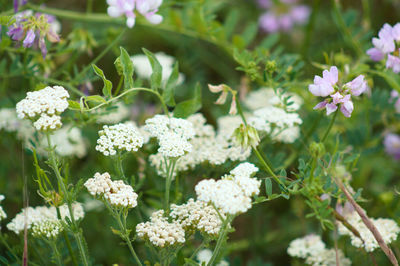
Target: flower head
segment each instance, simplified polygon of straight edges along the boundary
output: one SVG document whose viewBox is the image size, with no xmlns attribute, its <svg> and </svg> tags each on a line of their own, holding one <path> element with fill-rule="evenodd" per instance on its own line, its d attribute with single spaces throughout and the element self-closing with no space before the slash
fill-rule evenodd
<svg viewBox="0 0 400 266">
<path fill-rule="evenodd" d="M 385 136 L 384 141 L 385 150 L 387 154 L 391 155 L 394 159 L 399 160 L 400 160 L 400 136 L 392 133 L 390 133 Z"/>
<path fill-rule="evenodd" d="M 162 3 L 162 0 L 107 0 L 107 3 L 109 6 L 107 10 L 108 15 L 112 17 L 119 17 L 125 15 L 127 19 L 126 24 L 131 29 L 135 24 L 136 17 L 135 10 L 146 18 L 150 23 L 154 24 L 158 24 L 162 22 L 163 18 L 161 15 L 157 14 L 158 10 Z"/>
<path fill-rule="evenodd" d="M 400 49 L 399 45 L 400 39 L 400 23 L 398 23 L 392 27 L 392 26 L 386 23 L 381 29 L 378 34 L 378 37 L 375 37 L 371 40 L 374 47 L 367 50 L 367 53 L 373 61 L 380 61 L 386 58 L 386 68 L 391 69 L 395 73 L 400 73 Z"/>
<path fill-rule="evenodd" d="M 331 66 L 330 71 L 324 70 L 323 73 L 323 77 L 315 76 L 314 83 L 309 85 L 309 90 L 312 94 L 316 96 L 327 97 L 321 102 L 316 105 L 313 109 L 326 109 L 327 115 L 328 115 L 334 112 L 340 107 L 340 111 L 342 112 L 345 117 L 350 117 L 354 109 L 354 105 L 351 99 L 351 96 L 359 96 L 363 93 L 368 90 L 368 86 L 363 75 L 360 75 L 351 81 L 341 86 L 338 83 L 338 70 L 335 66 Z"/>
</svg>

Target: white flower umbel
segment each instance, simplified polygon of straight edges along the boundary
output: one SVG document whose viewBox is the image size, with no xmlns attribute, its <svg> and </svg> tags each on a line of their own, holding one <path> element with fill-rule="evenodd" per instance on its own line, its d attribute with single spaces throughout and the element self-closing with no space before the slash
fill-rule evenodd
<svg viewBox="0 0 400 266">
<path fill-rule="evenodd" d="M 43 114 L 52 115 L 60 114 L 65 111 L 68 107 L 68 102 L 69 94 L 63 87 L 59 86 L 52 87 L 47 87 L 43 89 L 38 91 L 28 92 L 26 98 L 17 103 L 16 109 L 19 119 L 30 118 L 34 118 L 39 116 Z"/>
<path fill-rule="evenodd" d="M 316 254 L 309 256 L 306 258 L 306 262 L 308 265 L 315 266 L 338 266 L 336 265 L 344 266 L 348 266 L 352 265 L 350 259 L 346 258 L 343 253 L 342 250 L 338 249 L 337 251 L 334 249 L 325 249 L 320 252 Z"/>
<path fill-rule="evenodd" d="M 255 178 L 250 177 L 258 170 L 254 165 L 248 163 L 244 163 L 232 170 L 231 175 L 223 176 L 220 180 L 216 181 L 212 179 L 200 181 L 196 186 L 195 189 L 198 199 L 205 202 L 211 202 L 217 209 L 221 210 L 222 213 L 227 214 L 235 215 L 246 212 L 247 210 L 251 208 L 251 196 L 259 195 L 259 187 L 261 182 Z"/>
<path fill-rule="evenodd" d="M 304 259 L 308 257 L 309 256 L 318 254 L 325 250 L 325 244 L 321 239 L 320 235 L 311 234 L 304 237 L 295 239 L 296 240 L 291 241 L 287 250 L 288 254 L 293 257 L 303 258 Z"/>
<path fill-rule="evenodd" d="M 259 131 L 268 135 L 274 140 L 286 143 L 293 143 L 300 135 L 300 129 L 299 125 L 302 124 L 302 120 L 298 114 L 294 112 L 288 112 L 281 108 L 272 106 L 257 109 L 252 116 L 248 120 L 249 124 L 251 125 Z"/>
<path fill-rule="evenodd" d="M 216 236 L 219 232 L 222 224 L 222 222 L 216 210 L 211 206 L 201 201 L 194 201 L 193 199 L 189 199 L 187 203 L 180 205 L 172 204 L 170 216 L 180 224 L 185 230 L 190 231 L 198 230 L 203 233 L 210 235 Z"/>
<path fill-rule="evenodd" d="M 181 225 L 177 221 L 172 222 L 168 222 L 167 217 L 164 217 L 164 210 L 160 210 L 155 212 L 151 216 L 150 221 L 143 223 L 138 224 L 136 227 L 136 232 L 138 237 L 142 239 L 150 242 L 154 246 L 162 248 L 175 245 L 185 243 L 185 232 Z"/>
<path fill-rule="evenodd" d="M 135 68 L 135 72 L 140 78 L 145 79 L 150 79 L 152 72 L 152 68 L 147 56 L 143 54 L 139 54 L 131 57 L 133 63 Z M 162 67 L 162 83 L 166 83 L 171 74 L 173 70 L 173 66 L 175 58 L 166 54 L 162 52 L 159 52 L 154 54 L 157 59 L 160 63 Z M 178 85 L 182 84 L 185 78 L 183 74 L 179 73 L 178 81 L 177 83 Z"/>
<path fill-rule="evenodd" d="M 129 124 L 124 124 L 120 123 L 115 125 L 109 126 L 105 125 L 102 130 L 99 131 L 99 138 L 97 141 L 96 151 L 97 150 L 102 153 L 106 156 L 112 155 L 116 155 L 118 150 L 119 152 L 126 151 L 130 152 L 133 151 L 137 151 L 143 144 L 144 139 L 142 135 L 138 131 L 135 127 Z"/>
<path fill-rule="evenodd" d="M 175 133 L 184 139 L 188 140 L 194 137 L 195 133 L 193 125 L 190 121 L 180 118 L 169 117 L 165 115 L 155 115 L 154 117 L 150 118 L 145 121 L 146 125 L 145 125 L 144 129 L 149 132 L 152 137 L 160 138 L 165 134 L 169 132 Z"/>
<path fill-rule="evenodd" d="M 11 222 L 7 224 L 7 228 L 12 231 L 18 234 L 23 231 L 25 227 L 25 222 L 27 228 L 30 229 L 34 223 L 39 223 L 46 220 L 57 220 L 57 212 L 55 207 L 51 206 L 52 207 L 42 206 L 32 207 L 25 208 L 13 218 Z M 84 218 L 84 212 L 81 204 L 77 202 L 72 204 L 72 208 L 74 216 L 76 220 Z M 65 203 L 64 205 L 60 206 L 61 218 L 65 220 L 65 216 L 70 218 L 68 208 Z"/>
<path fill-rule="evenodd" d="M 173 158 L 178 158 L 192 151 L 192 145 L 184 138 L 178 134 L 177 133 L 169 132 L 164 133 L 159 139 L 159 143 L 160 147 L 159 146 L 158 152 L 162 155 L 166 157 Z"/>
<path fill-rule="evenodd" d="M 17 103 L 16 108 L 17 114 L 20 119 L 29 119 L 34 122 L 34 126 L 37 130 L 46 131 L 50 130 L 54 130 L 61 127 L 61 119 L 60 114 L 65 111 L 68 107 L 68 102 L 69 94 L 63 87 L 59 86 L 52 87 L 47 87 L 41 90 L 32 92 L 28 92 L 26 98 Z"/>
<path fill-rule="evenodd" d="M 42 114 L 33 124 L 36 130 L 40 131 L 44 131 L 55 130 L 61 127 L 62 125 L 61 121 L 61 117 L 57 115 L 54 115 L 50 116 L 46 114 Z"/>
<path fill-rule="evenodd" d="M 48 219 L 49 220 L 45 220 L 38 222 L 33 223 L 31 233 L 33 237 L 40 238 L 47 238 L 47 239 L 51 238 L 56 239 L 61 232 L 63 231 L 63 227 L 60 221 L 56 220 Z"/>
<path fill-rule="evenodd" d="M 371 232 L 366 226 L 363 222 L 360 216 L 354 211 L 345 217 L 352 226 L 356 228 L 359 232 L 364 243 L 357 237 L 345 227 L 340 223 L 338 229 L 339 234 L 343 235 L 347 235 L 351 237 L 351 244 L 358 248 L 364 248 L 367 252 L 371 252 L 380 247 L 375 238 Z M 380 233 L 385 243 L 389 244 L 397 239 L 398 235 L 400 232 L 400 228 L 394 220 L 382 218 L 375 219 L 373 218 L 369 218 L 373 223 Z"/>
<path fill-rule="evenodd" d="M 257 90 L 252 91 L 248 94 L 244 100 L 244 104 L 248 109 L 253 111 L 259 109 L 270 106 L 280 107 L 284 107 L 288 111 L 296 111 L 300 109 L 300 107 L 303 103 L 303 99 L 299 95 L 292 93 L 281 93 L 281 90 L 274 91 L 274 89 L 270 88 L 261 88 Z M 289 105 L 285 104 L 285 99 L 287 99 L 287 103 L 292 103 Z"/>
<path fill-rule="evenodd" d="M 84 184 L 84 185 L 88 190 L 91 195 L 95 196 L 104 197 L 104 199 L 108 201 L 110 205 L 116 207 L 129 208 L 133 208 L 137 206 L 137 198 L 138 196 L 130 185 L 126 185 L 122 180 L 112 181 L 110 176 L 107 172 L 102 174 L 96 173 L 93 178 L 88 179 Z"/>
</svg>

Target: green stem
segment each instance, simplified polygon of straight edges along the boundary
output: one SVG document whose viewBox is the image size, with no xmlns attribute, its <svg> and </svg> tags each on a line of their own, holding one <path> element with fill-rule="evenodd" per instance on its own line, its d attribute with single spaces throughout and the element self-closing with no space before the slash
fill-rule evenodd
<svg viewBox="0 0 400 266">
<path fill-rule="evenodd" d="M 313 181 L 315 168 L 316 168 L 316 164 L 317 160 L 316 162 L 317 158 L 315 157 L 313 157 L 311 166 L 310 177 L 310 183 L 314 182 Z"/>
<path fill-rule="evenodd" d="M 338 115 L 339 110 L 336 110 L 334 114 L 332 119 L 331 120 L 329 125 L 322 139 L 321 140 L 322 143 L 324 143 L 327 138 L 334 123 L 336 119 L 337 113 Z"/>
<path fill-rule="evenodd" d="M 124 217 L 124 222 L 121 221 L 121 218 L 119 214 L 116 214 L 115 216 L 117 220 L 119 226 L 123 233 L 123 237 L 122 237 L 127 244 L 131 253 L 135 260 L 137 264 L 138 265 L 142 266 L 142 264 L 135 251 L 133 247 L 129 237 L 129 233 L 126 227 L 126 220 Z"/>
<path fill-rule="evenodd" d="M 87 0 L 87 4 L 86 11 L 88 13 L 92 13 L 93 9 L 93 0 Z"/>
<path fill-rule="evenodd" d="M 125 176 L 123 167 L 122 162 L 121 154 L 119 152 L 115 158 L 115 165 L 119 178 L 121 178 L 125 181 L 127 182 L 126 176 Z"/>
<path fill-rule="evenodd" d="M 200 250 L 204 248 L 208 243 L 208 241 L 204 240 L 196 249 L 192 254 L 189 259 L 189 260 L 193 260 L 194 258 Z M 183 266 L 189 265 L 191 265 L 187 263 Z"/>
<path fill-rule="evenodd" d="M 60 266 L 64 265 L 62 261 L 62 259 L 59 251 L 57 247 L 56 242 L 55 240 L 50 240 L 49 243 L 52 249 L 54 257 L 56 260 L 56 264 Z"/>
<path fill-rule="evenodd" d="M 86 266 L 88 266 L 88 259 L 87 255 L 85 251 L 83 240 L 81 234 L 74 217 L 70 196 L 66 187 L 64 183 L 64 181 L 59 171 L 57 163 L 55 157 L 54 148 L 51 143 L 50 135 L 47 131 L 46 135 L 48 144 L 49 152 L 49 158 L 50 164 L 53 169 L 54 173 L 55 172 L 59 187 L 60 187 L 66 199 L 66 201 L 68 208 L 71 220 L 71 222 L 73 226 L 74 236 L 77 242 L 82 261 L 82 263 Z"/>
<path fill-rule="evenodd" d="M 78 266 L 78 263 L 74 254 L 69 238 L 67 233 L 66 230 L 63 230 L 63 236 L 67 246 L 67 248 L 71 257 L 72 261 L 75 266 Z M 56 208 L 57 214 L 58 219 L 61 219 L 61 215 L 59 207 Z"/>
<path fill-rule="evenodd" d="M 257 157 L 265 170 L 268 173 L 272 176 L 277 183 L 284 187 L 285 187 L 284 183 L 279 179 L 273 171 L 272 169 L 264 159 L 258 150 L 257 147 L 253 146 L 252 147 L 252 148 Z"/>
<path fill-rule="evenodd" d="M 54 84 L 63 86 L 69 89 L 74 93 L 80 96 L 85 96 L 85 94 L 77 88 L 69 83 L 60 80 L 49 78 L 44 77 L 39 75 L 37 75 L 34 77 L 38 80 L 49 83 L 53 83 Z"/>
<path fill-rule="evenodd" d="M 93 111 L 111 103 L 128 94 L 135 91 L 145 91 L 154 94 L 160 101 L 165 114 L 169 117 L 169 113 L 167 105 L 166 106 L 165 102 L 160 94 L 156 91 L 152 90 L 148 88 L 143 88 L 140 87 L 136 88 L 132 88 L 127 90 L 115 97 L 114 97 L 111 99 L 92 108 L 82 110 L 88 112 Z"/>
<path fill-rule="evenodd" d="M 21 260 L 15 253 L 11 248 L 1 232 L 0 233 L 0 239 L 3 244 L 9 252 L 14 258 L 18 263 L 19 264 L 21 264 Z"/>
<path fill-rule="evenodd" d="M 170 159 L 169 162 L 167 169 L 167 175 L 165 185 L 165 212 L 168 213 L 169 213 L 169 202 L 170 188 L 172 181 L 175 167 L 177 159 Z"/>
<path fill-rule="evenodd" d="M 213 252 L 212 256 L 207 265 L 208 266 L 212 266 L 215 264 L 215 260 L 216 260 L 220 252 L 220 250 L 225 239 L 228 233 L 228 226 L 231 220 L 231 218 L 228 214 L 225 220 L 224 220 L 222 225 L 220 231 L 216 246 Z"/>
</svg>

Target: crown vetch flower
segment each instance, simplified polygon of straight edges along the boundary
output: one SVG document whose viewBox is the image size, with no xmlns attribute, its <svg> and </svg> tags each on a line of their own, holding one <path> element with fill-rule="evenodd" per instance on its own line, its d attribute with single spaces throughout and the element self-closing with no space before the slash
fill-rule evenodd
<svg viewBox="0 0 400 266">
<path fill-rule="evenodd" d="M 380 61 L 386 58 L 386 68 L 391 69 L 395 73 L 400 73 L 400 48 L 399 44 L 400 40 L 400 23 L 398 23 L 392 27 L 392 26 L 386 23 L 381 29 L 378 34 L 378 38 L 376 37 L 372 38 L 372 43 L 375 47 L 368 49 L 366 53 L 368 54 L 373 61 Z"/>
<path fill-rule="evenodd" d="M 107 3 L 109 6 L 107 10 L 108 15 L 112 17 L 119 17 L 125 15 L 127 18 L 126 24 L 130 29 L 135 25 L 136 17 L 135 10 L 146 18 L 150 23 L 154 24 L 158 24 L 162 22 L 163 18 L 161 15 L 157 14 L 158 10 L 162 3 L 162 0 L 107 0 Z"/>
<path fill-rule="evenodd" d="M 326 109 L 327 115 L 328 115 L 334 112 L 340 107 L 340 111 L 342 112 L 345 117 L 350 117 L 354 109 L 354 105 L 351 99 L 351 96 L 359 96 L 367 90 L 368 88 L 367 82 L 365 80 L 363 75 L 360 75 L 351 81 L 341 86 L 338 83 L 338 70 L 336 66 L 332 66 L 329 71 L 324 69 L 323 73 L 323 77 L 315 76 L 314 83 L 309 85 L 309 90 L 312 94 L 316 96 L 327 97 L 322 101 L 315 106 L 314 109 Z"/>
</svg>

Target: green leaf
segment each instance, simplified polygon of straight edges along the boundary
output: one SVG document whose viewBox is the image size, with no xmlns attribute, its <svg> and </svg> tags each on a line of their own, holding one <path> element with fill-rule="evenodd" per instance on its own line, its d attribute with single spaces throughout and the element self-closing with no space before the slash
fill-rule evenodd
<svg viewBox="0 0 400 266">
<path fill-rule="evenodd" d="M 120 57 L 119 58 L 119 66 L 121 67 L 123 78 L 124 76 L 124 86 L 125 90 L 129 89 L 134 87 L 133 82 L 133 74 L 134 70 L 133 63 L 127 51 L 122 47 L 120 47 L 121 53 Z"/>
<path fill-rule="evenodd" d="M 242 37 L 244 41 L 245 46 L 248 46 L 255 38 L 257 34 L 258 30 L 258 23 L 254 22 L 247 25 L 247 26 L 243 32 L 242 35 Z"/>
<path fill-rule="evenodd" d="M 229 39 L 233 32 L 234 32 L 234 28 L 235 29 L 239 19 L 239 11 L 236 9 L 232 9 L 228 14 L 225 20 L 225 21 L 224 25 L 226 38 Z"/>
<path fill-rule="evenodd" d="M 287 174 L 285 169 L 282 169 L 280 172 L 279 176 L 285 178 L 287 177 Z"/>
<path fill-rule="evenodd" d="M 266 178 L 265 181 L 265 187 L 266 193 L 269 197 L 270 196 L 272 195 L 272 183 L 270 178 Z"/>
<path fill-rule="evenodd" d="M 94 64 L 92 64 L 92 66 L 96 75 L 102 78 L 104 85 L 103 89 L 102 90 L 104 96 L 108 98 L 111 98 L 112 96 L 111 92 L 112 88 L 112 84 L 111 81 L 106 78 L 103 71 Z"/>
<path fill-rule="evenodd" d="M 181 118 L 185 118 L 199 110 L 202 106 L 201 95 L 201 88 L 200 84 L 196 84 L 194 97 L 192 99 L 182 102 L 181 102 L 175 107 L 174 112 L 174 116 L 177 117 Z"/>
<path fill-rule="evenodd" d="M 14 17 L 15 16 L 0 16 L 0 25 L 9 26 L 15 22 L 16 21 Z"/>
<path fill-rule="evenodd" d="M 106 103 L 106 100 L 102 97 L 99 95 L 90 95 L 92 96 L 88 96 L 84 99 L 88 102 L 101 103 Z"/>
<path fill-rule="evenodd" d="M 152 53 L 148 50 L 144 48 L 143 47 L 143 51 L 146 55 L 147 56 L 152 68 L 151 83 L 151 89 L 156 90 L 160 88 L 161 88 L 162 76 L 162 67 L 161 65 L 153 53 Z"/>
<path fill-rule="evenodd" d="M 260 47 L 262 47 L 268 49 L 269 49 L 279 41 L 280 35 L 276 33 L 275 34 L 271 34 L 261 42 Z"/>
<path fill-rule="evenodd" d="M 71 109 L 76 110 L 80 110 L 81 108 L 80 109 L 80 104 L 78 102 L 74 101 L 68 100 L 70 110 Z"/>
<path fill-rule="evenodd" d="M 167 105 L 172 107 L 176 105 L 174 98 L 174 94 L 175 88 L 177 84 L 179 77 L 179 66 L 177 61 L 174 65 L 173 70 L 167 82 L 163 93 L 162 96 L 164 100 Z"/>
</svg>

